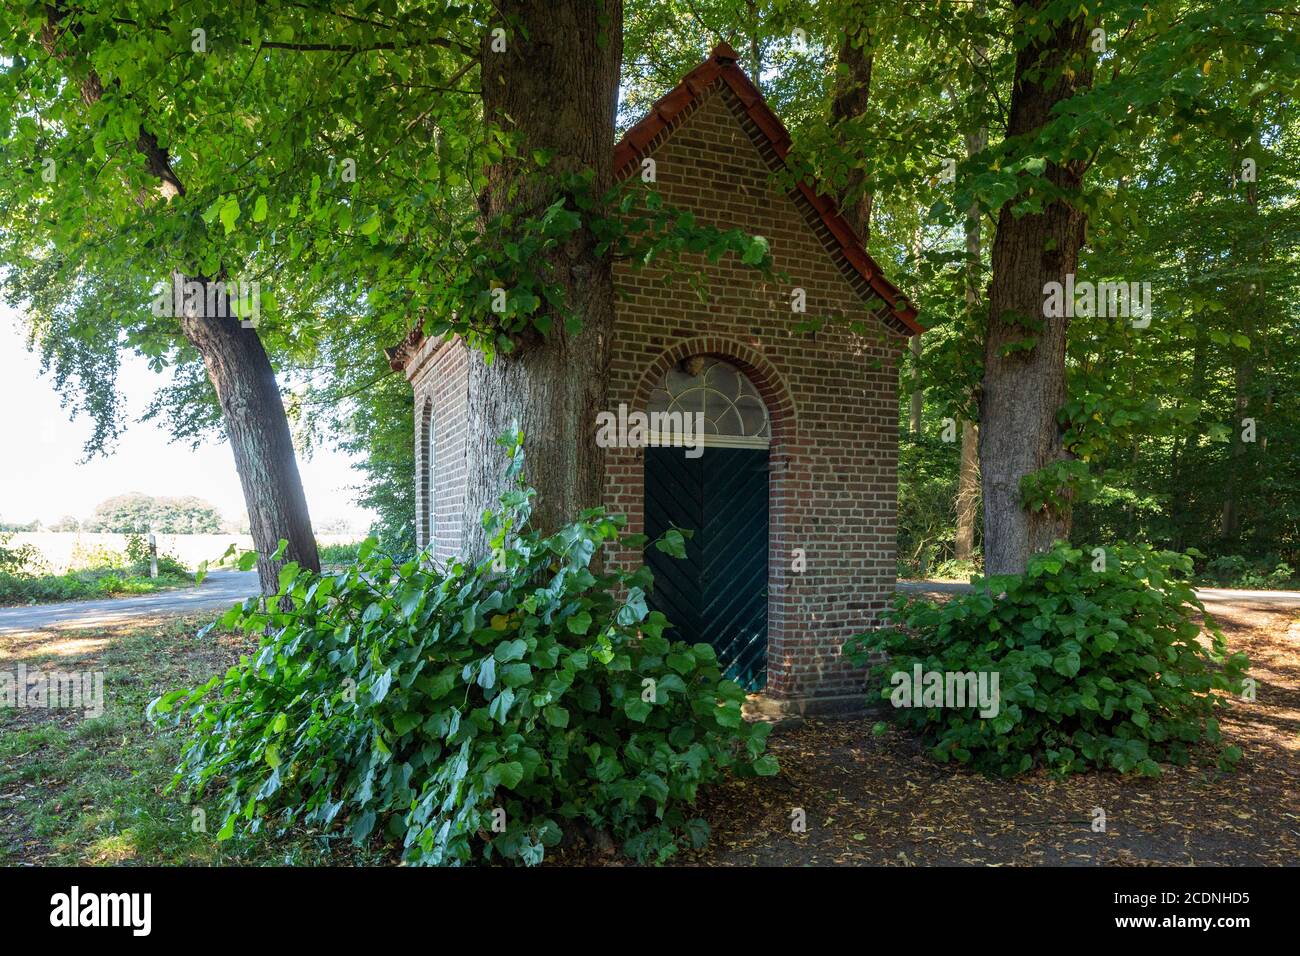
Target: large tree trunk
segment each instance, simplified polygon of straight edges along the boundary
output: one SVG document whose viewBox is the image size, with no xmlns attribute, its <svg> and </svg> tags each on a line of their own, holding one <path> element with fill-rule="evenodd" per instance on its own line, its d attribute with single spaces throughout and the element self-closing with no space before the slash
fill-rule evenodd
<svg viewBox="0 0 1300 956">
<path fill-rule="evenodd" d="M 831 105 L 831 122 L 834 127 L 865 114 L 870 100 L 873 59 L 870 33 L 863 27 L 848 27 L 839 49 L 834 93 Z M 844 214 L 860 238 L 864 247 L 868 245 L 871 229 L 872 195 L 867 187 L 865 171 L 858 167 L 853 167 L 841 195 Z M 857 144 L 843 143 L 844 147 L 861 149 L 860 137 L 853 137 Z M 841 141 L 847 138 L 842 134 Z"/>
<path fill-rule="evenodd" d="M 287 420 L 270 361 L 254 328 L 245 328 L 229 313 L 207 319 L 201 315 L 179 317 L 183 333 L 201 354 L 219 400 L 250 519 L 250 528 L 258 553 L 259 584 L 264 595 L 277 593 L 279 566 L 292 560 L 311 570 L 320 571 L 319 558 Z M 165 201 L 185 196 L 185 186 L 173 169 L 168 150 L 160 145 L 154 133 L 141 127 L 135 144 Z M 61 29 L 81 30 L 78 24 L 66 25 L 67 7 L 57 3 L 47 5 L 43 42 L 50 56 L 67 62 L 70 58 L 59 48 L 58 39 Z M 103 98 L 103 82 L 94 68 L 84 64 L 68 64 L 82 73 L 78 81 L 83 102 L 91 107 Z M 280 561 L 270 561 L 282 538 L 289 543 Z M 172 283 L 185 282 L 184 277 L 173 273 Z"/>
<path fill-rule="evenodd" d="M 606 402 L 614 298 L 610 260 L 596 254 L 594 238 L 584 230 L 546 260 L 565 292 L 566 308 L 581 318 L 581 331 L 567 332 L 563 316 L 554 315 L 551 333 L 524 335 L 513 352 L 497 355 L 491 363 L 475 350 L 469 361 L 465 554 L 477 557 L 486 553 L 488 543 L 480 524 L 483 511 L 494 508 L 504 487 L 505 457 L 496 437 L 517 427 L 524 431 L 527 479 L 537 491 L 532 523 L 549 532 L 603 499 L 604 455 L 596 443 L 595 418 Z M 499 5 L 505 22 L 513 25 L 504 52 L 493 52 L 490 33 L 482 45 L 483 100 L 486 122 L 521 136 L 520 155 L 529 157 L 537 150 L 550 150 L 554 158 L 545 173 L 554 175 L 591 170 L 594 174 L 593 192 L 601 196 L 611 185 L 615 110 L 622 41 L 622 0 L 597 5 L 583 0 L 510 0 Z M 557 197 L 556 184 L 525 163 L 506 160 L 489 170 L 489 186 L 480 200 L 484 223 L 503 213 L 536 214 Z"/>
<path fill-rule="evenodd" d="M 1230 424 L 1231 443 L 1229 460 L 1224 483 L 1224 495 L 1221 516 L 1221 535 L 1227 545 L 1236 544 L 1241 532 L 1240 493 L 1241 475 L 1245 466 L 1246 445 L 1243 439 L 1244 420 L 1249 416 L 1251 392 L 1253 385 L 1253 366 L 1251 353 L 1244 349 L 1237 349 L 1237 358 L 1234 369 L 1234 385 L 1235 389 L 1234 416 Z M 1249 336 L 1248 326 L 1243 320 L 1243 332 Z M 1249 313 L 1249 303 L 1242 313 Z"/>
<path fill-rule="evenodd" d="M 761 88 L 763 67 L 761 47 L 760 22 L 757 0 L 746 0 L 747 14 L 747 24 L 750 52 L 750 66 L 754 83 Z"/>
<path fill-rule="evenodd" d="M 978 513 L 979 495 L 978 425 L 965 420 L 962 424 L 958 490 L 956 500 L 956 520 L 955 557 L 959 560 L 970 560 L 974 553 L 975 531 Z"/>
<path fill-rule="evenodd" d="M 924 405 L 924 391 L 921 385 L 921 377 L 923 350 L 920 333 L 910 337 L 909 345 L 913 373 L 916 378 L 910 396 L 909 421 L 909 430 L 914 435 L 919 435 L 922 429 Z M 913 230 L 909 242 L 909 251 L 914 269 L 919 269 L 922 250 L 921 246 L 920 229 L 919 223 Z"/>
<path fill-rule="evenodd" d="M 1065 353 L 1068 317 L 1044 318 L 1044 293 L 1047 282 L 1064 282 L 1067 273 L 1074 273 L 1085 230 L 1085 214 L 1060 199 L 1052 200 L 1041 213 L 1013 216 L 1014 198 L 1001 207 L 992 253 L 992 274 L 980 420 L 980 453 L 985 521 L 984 549 L 986 573 L 1023 573 L 1030 555 L 1069 533 L 1069 508 L 1028 512 L 1021 503 L 1021 478 L 1065 457 L 1056 415 L 1065 398 Z M 1027 44 L 1017 57 L 1007 137 L 1031 137 L 1048 122 L 1053 108 L 1092 81 L 1084 61 L 1088 33 L 1083 19 L 1051 23 L 1047 33 Z M 1068 195 L 1079 191 L 1083 169 L 1082 163 L 1059 164 L 1049 162 L 1045 176 Z M 1028 337 L 1036 340 L 1033 348 L 1004 350 Z M 1048 0 L 1035 0 L 1022 6 L 1041 11 Z"/>
<path fill-rule="evenodd" d="M 909 420 L 909 429 L 912 434 L 919 435 L 922 427 L 924 404 L 924 390 L 918 385 L 912 389 L 910 397 Z M 921 336 L 919 334 L 911 336 L 909 346 L 915 373 L 919 378 L 923 352 L 922 347 Z"/>
<path fill-rule="evenodd" d="M 1175 437 L 1173 441 L 1169 471 L 1170 478 L 1169 493 L 1169 520 L 1172 531 L 1172 545 L 1174 550 L 1183 551 L 1186 545 L 1187 499 L 1182 490 L 1188 486 L 1191 480 L 1186 463 L 1186 457 L 1197 445 L 1201 431 L 1199 424 L 1193 423 L 1188 428 L 1188 433 L 1181 438 Z M 1208 342 L 1207 337 L 1198 330 L 1192 330 L 1195 338 L 1191 376 L 1187 388 L 1191 395 L 1193 406 L 1199 410 L 1203 405 L 1205 388 Z M 1192 288 L 1193 282 L 1189 275 L 1188 286 Z"/>
<path fill-rule="evenodd" d="M 254 328 L 245 328 L 231 315 L 209 317 L 202 315 L 181 317 L 181 330 L 202 356 L 217 395 L 248 511 L 254 545 L 258 553 L 259 581 L 263 594 L 275 594 L 278 589 L 278 572 L 282 564 L 291 560 L 318 572 L 319 558 L 286 414 L 270 361 Z M 289 543 L 280 561 L 271 560 L 282 538 Z"/>
</svg>

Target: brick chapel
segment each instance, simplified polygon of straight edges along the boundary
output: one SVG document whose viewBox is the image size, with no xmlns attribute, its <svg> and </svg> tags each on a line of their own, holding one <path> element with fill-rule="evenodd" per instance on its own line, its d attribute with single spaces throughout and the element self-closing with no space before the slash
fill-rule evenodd
<svg viewBox="0 0 1300 956">
<path fill-rule="evenodd" d="M 845 639 L 876 623 L 894 595 L 898 416 L 898 359 L 910 336 L 921 332 L 916 310 L 883 275 L 832 201 L 807 181 L 786 192 L 774 183 L 790 147 L 789 134 L 723 43 L 622 137 L 614 152 L 616 178 L 632 177 L 653 157 L 657 189 L 667 205 L 692 212 L 701 221 L 766 237 L 776 271 L 804 291 L 807 314 L 852 317 L 878 326 L 870 336 L 838 322 L 808 332 L 785 290 L 729 256 L 702 267 L 711 293 L 703 303 L 688 283 L 665 283 L 660 271 L 615 263 L 616 309 L 609 393 L 609 407 L 704 413 L 703 452 L 688 457 L 680 447 L 608 448 L 606 506 L 652 538 L 673 525 L 694 529 L 684 561 L 653 550 L 624 558 L 648 563 L 656 576 L 649 603 L 669 616 L 672 638 L 713 644 L 730 675 L 784 710 L 819 711 L 861 700 L 863 674 L 839 655 Z M 460 553 L 465 479 L 466 347 L 459 339 L 422 339 L 417 336 L 389 354 L 415 389 L 417 540 L 439 562 Z"/>
</svg>

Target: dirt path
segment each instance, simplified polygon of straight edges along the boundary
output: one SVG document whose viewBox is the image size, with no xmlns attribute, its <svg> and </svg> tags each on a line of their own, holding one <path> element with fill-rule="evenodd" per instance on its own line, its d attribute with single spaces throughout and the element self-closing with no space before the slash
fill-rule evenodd
<svg viewBox="0 0 1300 956">
<path fill-rule="evenodd" d="M 710 793 L 703 807 L 714 831 L 710 846 L 681 860 L 706 865 L 806 865 L 851 864 L 936 865 L 1191 865 L 1300 865 L 1300 613 L 1271 603 L 1234 602 L 1212 608 L 1233 649 L 1248 652 L 1259 691 L 1255 703 L 1237 703 L 1223 723 L 1224 735 L 1246 751 L 1241 767 L 1231 774 L 1208 768 L 1169 768 L 1157 781 L 1097 772 L 1060 781 L 1042 772 L 1007 782 L 942 768 L 927 758 L 908 735 L 893 728 L 880 738 L 871 736 L 871 720 L 814 722 L 772 740 L 783 770 L 779 777 L 739 781 Z M 804 810 L 807 832 L 792 833 L 792 812 Z M 1106 813 L 1106 832 L 1092 831 L 1094 807 Z"/>
</svg>

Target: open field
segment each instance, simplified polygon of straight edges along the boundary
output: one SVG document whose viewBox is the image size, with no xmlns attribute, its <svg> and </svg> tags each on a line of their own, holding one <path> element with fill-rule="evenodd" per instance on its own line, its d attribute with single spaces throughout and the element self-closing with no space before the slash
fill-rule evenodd
<svg viewBox="0 0 1300 956">
<path fill-rule="evenodd" d="M 77 532 L 18 532 L 13 534 L 9 546 L 16 548 L 28 543 L 38 548 L 53 571 L 59 573 L 68 570 L 79 553 L 83 554 L 102 548 L 117 552 L 125 551 L 128 536 L 120 534 Z M 240 551 L 252 550 L 254 546 L 250 535 L 227 533 L 185 535 L 159 534 L 157 538 L 159 553 L 172 555 L 192 570 L 203 560 L 214 564 L 232 544 Z M 355 534 L 323 534 L 316 538 L 323 545 L 352 543 L 359 538 Z"/>
</svg>

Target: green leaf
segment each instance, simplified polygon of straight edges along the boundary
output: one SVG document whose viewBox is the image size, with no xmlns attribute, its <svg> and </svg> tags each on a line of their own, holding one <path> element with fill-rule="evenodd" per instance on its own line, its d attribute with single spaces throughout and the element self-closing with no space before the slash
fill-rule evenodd
<svg viewBox="0 0 1300 956">
<path fill-rule="evenodd" d="M 219 216 L 224 228 L 226 236 L 235 231 L 237 221 L 241 213 L 239 202 L 235 197 L 230 197 L 221 205 Z"/>
<path fill-rule="evenodd" d="M 522 781 L 524 771 L 522 764 L 516 761 L 495 763 L 485 773 L 485 785 L 490 790 L 499 786 L 508 789 L 513 789 Z"/>
<path fill-rule="evenodd" d="M 504 641 L 498 644 L 494 651 L 494 656 L 497 661 L 504 663 L 521 659 L 527 651 L 527 644 L 522 638 L 509 641 Z"/>
<path fill-rule="evenodd" d="M 235 824 L 237 815 L 233 813 L 227 816 L 224 821 L 222 826 L 218 832 L 216 838 L 219 842 L 227 840 L 233 837 Z"/>
<path fill-rule="evenodd" d="M 626 701 L 624 705 L 624 711 L 630 720 L 640 723 L 644 723 L 649 716 L 652 710 L 652 705 L 642 700 L 638 697 Z"/>
</svg>

